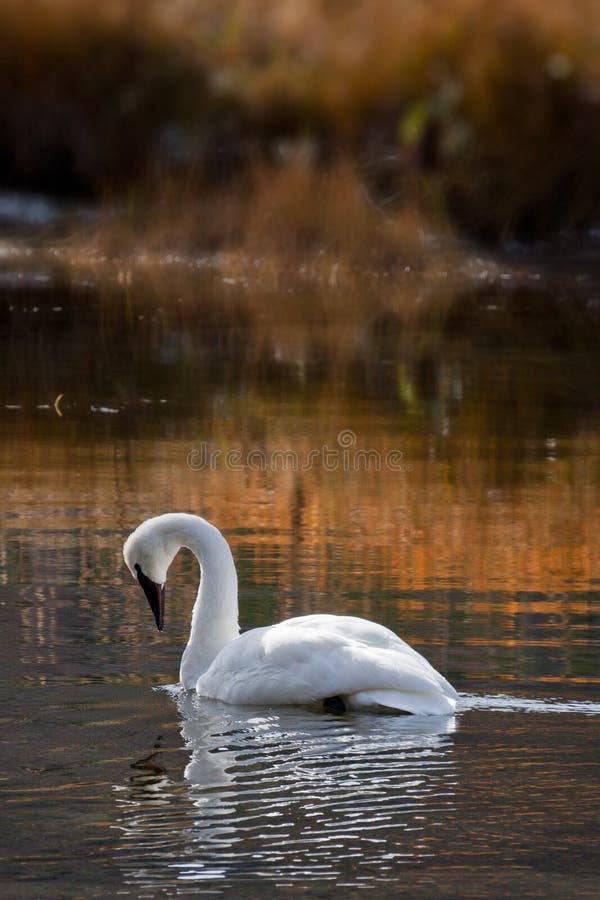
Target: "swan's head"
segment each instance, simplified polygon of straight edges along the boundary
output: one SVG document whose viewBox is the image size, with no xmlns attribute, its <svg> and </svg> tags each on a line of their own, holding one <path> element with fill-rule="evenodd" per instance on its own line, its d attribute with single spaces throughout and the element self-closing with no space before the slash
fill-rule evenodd
<svg viewBox="0 0 600 900">
<path fill-rule="evenodd" d="M 167 571 L 180 545 L 174 538 L 163 517 L 156 517 L 141 524 L 126 540 L 123 550 L 124 560 L 131 573 L 143 589 L 152 610 L 158 630 L 162 632 L 164 625 L 165 587 Z"/>
</svg>

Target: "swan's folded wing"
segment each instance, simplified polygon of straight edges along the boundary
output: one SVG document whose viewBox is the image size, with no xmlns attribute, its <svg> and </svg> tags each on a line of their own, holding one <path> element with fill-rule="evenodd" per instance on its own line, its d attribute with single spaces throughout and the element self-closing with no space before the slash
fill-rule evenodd
<svg viewBox="0 0 600 900">
<path fill-rule="evenodd" d="M 225 647 L 209 669 L 199 680 L 197 688 L 199 693 L 232 703 L 260 705 L 265 704 L 297 704 L 310 703 L 334 696 L 346 697 L 371 691 L 400 692 L 411 695 L 440 695 L 455 698 L 456 692 L 441 675 L 419 654 L 390 631 L 380 626 L 349 617 L 311 616 L 285 621 L 279 625 L 248 632 Z"/>
</svg>

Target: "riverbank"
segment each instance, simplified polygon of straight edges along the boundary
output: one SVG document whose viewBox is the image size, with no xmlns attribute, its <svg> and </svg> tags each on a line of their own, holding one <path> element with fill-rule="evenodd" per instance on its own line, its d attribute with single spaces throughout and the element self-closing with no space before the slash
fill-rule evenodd
<svg viewBox="0 0 600 900">
<path fill-rule="evenodd" d="M 125 210 L 130 224 L 156 242 L 162 233 L 215 251 L 265 244 L 308 255 L 332 248 L 341 258 L 376 255 L 402 260 L 416 231 L 444 230 L 488 243 L 545 239 L 597 225 L 600 194 L 600 74 L 598 50 L 599 10 L 591 0 L 561 0 L 550 7 L 541 0 L 504 0 L 485 10 L 474 0 L 444 0 L 434 3 L 361 0 L 349 5 L 245 0 L 228 9 L 216 2 L 181 2 L 174 6 L 119 0 L 94 9 L 82 0 L 39 0 L 32 9 L 8 0 L 0 10 L 5 49 L 0 96 L 0 158 L 4 184 L 64 197 L 82 197 Z"/>
</svg>

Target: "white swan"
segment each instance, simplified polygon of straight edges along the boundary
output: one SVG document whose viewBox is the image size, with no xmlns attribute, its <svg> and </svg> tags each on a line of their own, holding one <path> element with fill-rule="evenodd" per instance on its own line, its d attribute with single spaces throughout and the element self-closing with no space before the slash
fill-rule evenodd
<svg viewBox="0 0 600 900">
<path fill-rule="evenodd" d="M 181 546 L 190 549 L 200 562 L 201 580 L 193 610 L 190 635 L 181 660 L 180 681 L 184 687 L 206 697 L 241 705 L 302 705 L 318 702 L 335 711 L 350 709 L 389 709 L 407 713 L 442 715 L 454 712 L 458 695 L 452 686 L 417 652 L 384 626 L 356 617 L 332 615 L 310 615 L 288 619 L 276 625 L 258 628 L 239 635 L 238 617 L 237 574 L 229 545 L 219 531 L 202 517 L 183 513 L 170 513 L 146 520 L 128 537 L 123 550 L 125 562 L 147 595 L 158 629 L 163 630 L 165 582 L 168 568 Z"/>
</svg>

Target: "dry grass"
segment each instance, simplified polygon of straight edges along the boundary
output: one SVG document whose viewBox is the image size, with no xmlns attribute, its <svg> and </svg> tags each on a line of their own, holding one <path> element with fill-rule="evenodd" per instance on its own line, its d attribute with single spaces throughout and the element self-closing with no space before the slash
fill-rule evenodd
<svg viewBox="0 0 600 900">
<path fill-rule="evenodd" d="M 51 235 L 41 243 L 59 265 L 82 272 L 86 269 L 95 280 L 141 276 L 144 270 L 155 273 L 179 268 L 184 272 L 209 270 L 242 284 L 272 288 L 330 287 L 356 290 L 384 275 L 390 277 L 444 265 L 441 250 L 430 260 L 431 245 L 426 236 L 429 223 L 414 204 L 386 215 L 373 201 L 350 161 L 342 159 L 321 170 L 300 158 L 281 167 L 259 162 L 226 186 L 203 187 L 195 181 L 167 180 L 153 197 L 146 190 L 141 197 L 132 199 L 128 208 L 114 206 L 114 213 L 83 223 L 76 221 L 66 226 L 62 238 Z"/>
<path fill-rule="evenodd" d="M 386 210 L 401 210 L 400 219 L 427 216 L 485 238 L 542 237 L 597 222 L 600 200 L 600 8 L 594 0 L 504 0 L 488 5 L 476 0 L 357 0 L 352 4 L 307 0 L 243 0 L 231 5 L 212 0 L 184 0 L 166 5 L 158 0 L 114 0 L 97 6 L 83 0 L 6 0 L 0 7 L 0 24 L 5 46 L 0 83 L 0 159 L 5 181 L 54 190 L 117 195 L 139 211 L 158 195 L 165 210 L 170 202 L 165 183 L 174 178 L 181 196 L 183 180 L 190 209 L 181 218 L 199 225 L 198 239 L 236 244 L 243 235 L 252 247 L 289 240 L 288 252 L 339 249 L 353 261 L 357 246 L 385 256 L 390 227 L 369 206 L 364 189 Z M 198 205 L 210 210 L 210 228 L 195 211 Z M 214 185 L 220 189 L 220 200 L 212 201 Z"/>
</svg>

